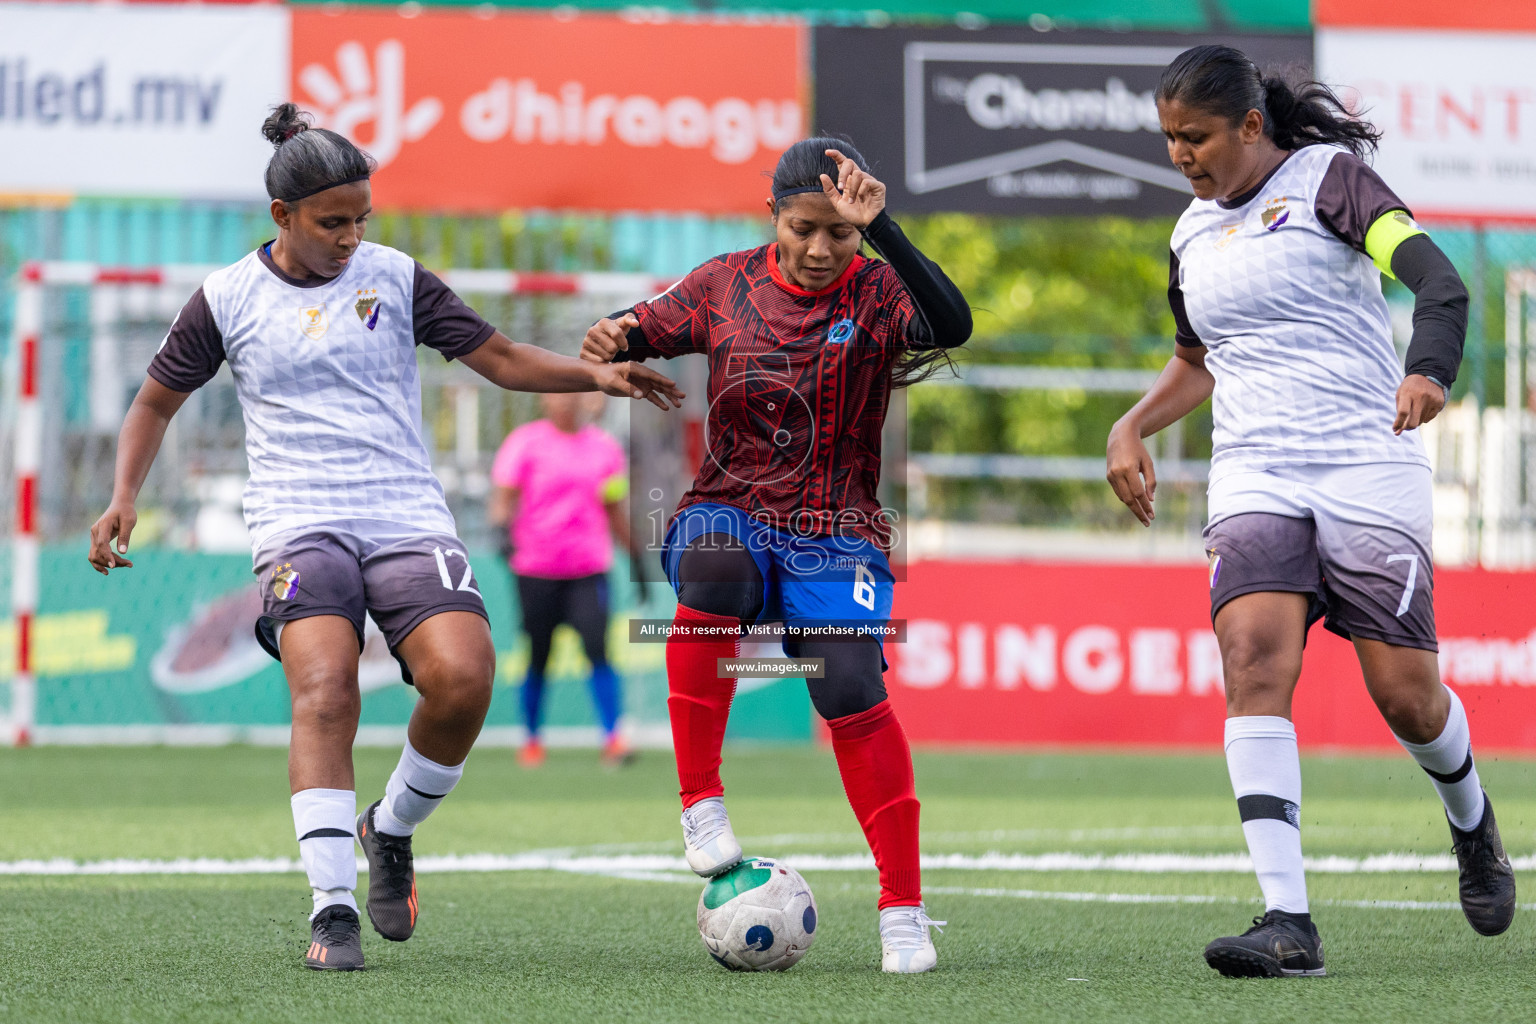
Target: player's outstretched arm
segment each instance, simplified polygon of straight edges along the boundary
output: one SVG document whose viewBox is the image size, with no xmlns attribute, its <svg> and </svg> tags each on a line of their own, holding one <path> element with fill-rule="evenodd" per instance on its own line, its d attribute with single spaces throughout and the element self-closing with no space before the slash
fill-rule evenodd
<svg viewBox="0 0 1536 1024">
<path fill-rule="evenodd" d="M 1117 496 L 1144 525 L 1150 526 L 1154 518 L 1155 472 L 1151 456 L 1143 440 L 1185 416 L 1210 397 L 1214 389 L 1214 378 L 1204 365 L 1205 351 L 1203 346 L 1180 345 L 1149 391 L 1114 426 L 1109 434 L 1107 450 L 1107 479 Z"/>
<path fill-rule="evenodd" d="M 485 343 L 459 358 L 462 362 L 490 381 L 508 390 L 535 392 L 573 392 L 600 391 L 611 396 L 644 399 L 664 410 L 681 406 L 684 395 L 673 380 L 653 370 L 635 363 L 601 364 L 556 354 L 535 346 L 517 344 L 497 331 Z"/>
<path fill-rule="evenodd" d="M 91 528 L 88 558 L 94 569 L 106 576 L 112 568 L 131 568 L 133 563 L 125 557 L 137 518 L 135 506 L 137 496 L 161 444 L 170 421 L 191 393 L 174 390 L 147 376 L 127 413 L 119 435 L 115 467 L 113 496 L 108 508 Z"/>
</svg>

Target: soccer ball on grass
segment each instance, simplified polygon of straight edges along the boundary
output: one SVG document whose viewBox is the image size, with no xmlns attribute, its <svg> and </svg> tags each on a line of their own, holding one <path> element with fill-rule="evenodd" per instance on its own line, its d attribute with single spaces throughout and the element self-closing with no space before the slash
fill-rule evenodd
<svg viewBox="0 0 1536 1024">
<path fill-rule="evenodd" d="M 700 897 L 697 916 L 700 934 L 707 951 L 716 962 L 730 970 L 761 971 L 783 971 L 800 961 L 814 940 L 818 914 L 815 899 L 804 879 L 794 870 L 773 859 L 747 857 L 728 871 L 709 879 Z"/>
</svg>

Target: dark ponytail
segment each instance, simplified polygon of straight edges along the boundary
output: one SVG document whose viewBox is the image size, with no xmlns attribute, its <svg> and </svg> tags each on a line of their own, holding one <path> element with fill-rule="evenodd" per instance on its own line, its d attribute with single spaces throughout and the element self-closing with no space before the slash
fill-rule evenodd
<svg viewBox="0 0 1536 1024">
<path fill-rule="evenodd" d="M 291 102 L 276 106 L 262 124 L 262 134 L 276 149 L 265 170 L 265 184 L 269 197 L 291 203 L 338 185 L 365 180 L 376 170 L 376 163 L 346 138 L 330 130 L 312 127 L 312 118 Z"/>
<path fill-rule="evenodd" d="M 1177 101 L 1224 117 L 1235 126 L 1252 108 L 1263 114 L 1265 132 L 1282 150 L 1293 150 L 1315 144 L 1336 144 L 1363 158 L 1376 150 L 1381 134 L 1371 123 L 1352 117 L 1340 98 L 1324 84 L 1307 79 L 1294 86 L 1281 76 L 1263 76 L 1253 62 L 1240 51 L 1228 46 L 1204 45 L 1186 50 L 1165 68 L 1154 96 L 1159 101 Z"/>
<path fill-rule="evenodd" d="M 836 183 L 838 176 L 838 164 L 824 151 L 834 148 L 853 160 L 860 169 L 869 172 L 869 164 L 851 141 L 833 136 L 817 136 L 795 143 L 782 154 L 772 176 L 772 196 L 776 213 L 780 201 L 786 197 L 806 193 L 823 194 L 824 190 L 820 178 L 824 173 Z M 892 367 L 891 387 L 905 387 L 927 379 L 946 367 L 954 374 L 955 368 L 946 348 L 935 347 L 923 349 L 907 349 Z"/>
</svg>

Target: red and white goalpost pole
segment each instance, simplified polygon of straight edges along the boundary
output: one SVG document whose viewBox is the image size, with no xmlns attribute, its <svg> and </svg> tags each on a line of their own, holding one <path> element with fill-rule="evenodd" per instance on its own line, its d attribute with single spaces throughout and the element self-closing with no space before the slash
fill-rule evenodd
<svg viewBox="0 0 1536 1024">
<path fill-rule="evenodd" d="M 110 268 L 81 263 L 33 262 L 24 265 L 18 275 L 13 329 L 17 371 L 17 396 L 13 454 L 13 473 L 15 481 L 14 535 L 12 540 L 11 609 L 16 638 L 9 713 L 4 720 L 12 744 L 27 746 L 33 741 L 36 717 L 35 624 L 40 593 L 40 553 L 38 510 L 39 471 L 42 457 L 42 412 L 39 394 L 40 349 L 43 323 L 43 291 L 46 284 L 107 285 L 187 283 L 194 288 L 211 268 Z"/>
<path fill-rule="evenodd" d="M 39 592 L 39 547 L 37 533 L 37 491 L 42 442 L 41 410 L 38 398 L 39 341 L 42 323 L 42 267 L 31 263 L 22 269 L 16 291 L 14 330 L 18 384 L 13 461 L 15 484 L 15 505 L 12 562 L 11 602 L 15 628 L 15 658 L 8 723 L 13 745 L 29 745 L 35 717 L 36 688 L 33 664 L 33 628 Z"/>
</svg>

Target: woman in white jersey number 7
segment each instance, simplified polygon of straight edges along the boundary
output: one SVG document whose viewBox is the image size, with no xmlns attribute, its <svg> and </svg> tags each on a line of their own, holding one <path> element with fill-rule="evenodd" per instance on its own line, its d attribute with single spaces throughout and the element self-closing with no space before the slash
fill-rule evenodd
<svg viewBox="0 0 1536 1024">
<path fill-rule="evenodd" d="M 1213 398 L 1213 450 L 1206 535 L 1213 620 L 1223 660 L 1228 714 L 1224 741 L 1229 772 L 1267 911 L 1246 934 L 1213 940 L 1204 952 L 1210 965 L 1227 976 L 1322 975 L 1324 952 L 1309 913 L 1300 846 L 1300 768 L 1290 710 L 1308 627 L 1319 618 L 1355 645 L 1368 691 L 1396 737 L 1428 774 L 1443 800 L 1459 864 L 1461 907 L 1475 931 L 1494 936 L 1509 927 L 1515 908 L 1514 878 L 1472 758 L 1467 716 L 1455 694 L 1439 682 L 1432 598 L 1430 468 L 1414 429 L 1439 413 L 1458 369 L 1466 327 L 1467 294 L 1450 262 L 1413 221 L 1407 207 L 1362 160 L 1380 136 L 1368 123 L 1348 118 L 1333 93 L 1312 82 L 1297 89 L 1262 75 L 1245 55 L 1227 46 L 1201 46 L 1182 53 L 1164 72 L 1155 97 L 1172 161 L 1189 179 L 1196 197 L 1173 230 L 1169 295 L 1177 326 L 1176 353 L 1152 388 L 1113 428 L 1108 442 L 1108 480 L 1144 525 L 1152 522 L 1156 475 L 1143 440 Z M 1405 370 L 1397 360 L 1377 270 L 1404 282 L 1417 296 Z"/>
<path fill-rule="evenodd" d="M 293 104 L 283 104 L 262 126 L 276 150 L 264 175 L 278 236 L 235 264 L 212 274 L 183 309 L 154 359 L 120 431 L 112 504 L 92 528 L 89 560 L 100 573 L 133 565 L 125 556 L 136 519 L 134 503 L 170 420 L 191 393 L 229 361 L 244 417 L 249 470 L 243 505 L 265 600 L 257 638 L 282 664 L 291 689 L 293 716 L 289 769 L 296 834 L 315 900 L 306 967 L 350 971 L 363 967 L 355 888 L 354 836 L 369 859 L 368 913 L 377 931 L 391 941 L 410 938 L 418 915 L 410 835 L 456 784 L 489 706 L 495 658 L 483 603 L 423 441 L 416 347 L 426 344 L 507 389 L 552 392 L 594 391 L 649 400 L 664 409 L 681 404 L 674 382 L 635 363 L 595 364 L 512 343 L 408 255 L 362 239 L 371 204 L 372 161 L 339 134 L 314 128 Z M 407 745 L 381 799 L 357 815 L 351 748 L 361 712 L 357 673 L 365 615 L 371 613 L 420 698 L 410 721 Z"/>
</svg>

